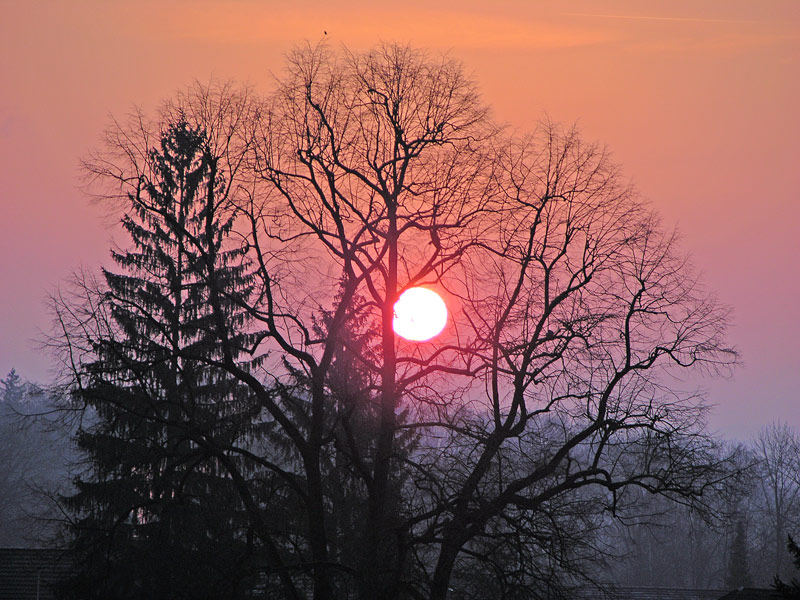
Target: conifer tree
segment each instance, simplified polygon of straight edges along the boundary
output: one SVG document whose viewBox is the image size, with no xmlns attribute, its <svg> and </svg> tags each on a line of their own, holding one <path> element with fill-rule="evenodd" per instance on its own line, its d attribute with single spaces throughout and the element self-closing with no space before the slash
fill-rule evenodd
<svg viewBox="0 0 800 600">
<path fill-rule="evenodd" d="M 800 600 L 800 579 L 795 578 L 788 584 L 783 582 L 776 576 L 774 586 L 784 599 L 791 600 Z M 789 536 L 787 545 L 789 552 L 792 556 L 795 567 L 800 570 L 800 546 Z"/>
<path fill-rule="evenodd" d="M 736 523 L 735 531 L 729 558 L 728 571 L 725 582 L 726 586 L 733 589 L 752 586 L 752 582 L 748 565 L 747 546 L 747 537 L 744 519 L 740 518 Z"/>
<path fill-rule="evenodd" d="M 331 553 L 341 564 L 360 564 L 369 573 L 379 572 L 393 583 L 395 595 L 400 592 L 404 580 L 408 579 L 409 566 L 403 563 L 409 550 L 402 536 L 387 540 L 390 554 L 401 559 L 387 560 L 385 556 L 365 556 L 365 548 L 370 548 L 369 537 L 375 535 L 363 518 L 367 511 L 368 487 L 373 484 L 369 474 L 373 466 L 371 452 L 379 427 L 380 417 L 377 398 L 378 379 L 368 366 L 374 361 L 378 346 L 375 334 L 364 315 L 368 303 L 356 296 L 345 314 L 348 325 L 333 359 L 327 383 L 331 412 L 328 425 L 334 441 L 323 464 L 323 474 L 331 501 L 330 521 L 334 524 L 331 539 Z M 390 496 L 396 500 L 387 518 L 386 528 L 397 532 L 400 520 L 408 515 L 409 506 L 402 502 L 404 486 L 408 484 L 408 461 L 418 446 L 419 436 L 411 429 L 406 429 L 397 437 L 392 457 L 392 467 L 389 479 Z M 356 588 L 353 578 L 340 578 L 338 593 L 343 594 Z M 397 412 L 397 423 L 401 426 L 409 421 L 408 409 Z M 330 325 L 332 316 L 325 313 L 320 334 Z"/>
<path fill-rule="evenodd" d="M 3 380 L 0 380 L 0 386 L 2 386 L 2 399 L 7 402 L 16 401 L 22 397 L 24 386 L 21 382 L 21 378 L 13 367 Z"/>
<path fill-rule="evenodd" d="M 242 424 L 252 421 L 251 406 L 244 388 L 207 364 L 218 355 L 217 331 L 211 317 L 223 315 L 242 332 L 245 317 L 223 290 L 230 289 L 246 294 L 250 283 L 239 249 L 229 247 L 225 240 L 234 218 L 220 207 L 226 174 L 210 150 L 205 131 L 182 119 L 166 124 L 157 147 L 148 150 L 148 169 L 139 176 L 136 192 L 128 194 L 129 208 L 121 222 L 131 241 L 131 248 L 111 253 L 118 270 L 104 270 L 96 307 L 95 332 L 90 337 L 94 359 L 81 367 L 82 380 L 73 393 L 76 400 L 94 409 L 96 418 L 79 433 L 78 444 L 88 458 L 88 468 L 76 481 L 78 492 L 64 501 L 73 512 L 74 548 L 85 568 L 68 586 L 74 595 L 109 598 L 204 598 L 238 597 L 242 592 L 249 556 L 245 522 L 233 483 L 220 465 L 218 449 L 246 435 Z M 231 343 L 246 344 L 245 333 Z"/>
</svg>

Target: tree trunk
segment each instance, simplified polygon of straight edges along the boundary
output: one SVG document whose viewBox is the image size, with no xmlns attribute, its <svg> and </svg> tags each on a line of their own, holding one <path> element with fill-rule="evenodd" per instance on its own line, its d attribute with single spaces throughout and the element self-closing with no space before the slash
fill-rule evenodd
<svg viewBox="0 0 800 600">
<path fill-rule="evenodd" d="M 393 600 L 397 594 L 396 546 L 394 542 L 394 534 L 389 524 L 387 510 L 389 479 L 396 423 L 395 411 L 397 402 L 395 333 L 393 329 L 394 303 L 397 293 L 398 281 L 397 277 L 398 263 L 396 209 L 391 199 L 387 199 L 389 222 L 387 241 L 389 249 L 385 302 L 382 311 L 382 341 L 383 361 L 381 375 L 381 395 L 380 418 L 372 480 L 369 491 L 366 540 L 360 573 L 360 595 L 362 600 Z"/>
<path fill-rule="evenodd" d="M 452 572 L 459 549 L 459 545 L 452 539 L 448 540 L 446 535 L 445 540 L 442 545 L 433 578 L 430 599 L 433 600 L 446 600 L 448 594 Z"/>
</svg>

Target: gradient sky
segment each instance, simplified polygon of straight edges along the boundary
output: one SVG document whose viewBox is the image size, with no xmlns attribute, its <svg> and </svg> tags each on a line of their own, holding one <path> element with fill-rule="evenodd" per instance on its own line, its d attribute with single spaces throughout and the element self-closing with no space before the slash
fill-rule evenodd
<svg viewBox="0 0 800 600">
<path fill-rule="evenodd" d="M 800 428 L 800 105 L 800 0 L 543 1 L 527 0 L 480 2 L 140 1 L 0 2 L 0 377 L 14 366 L 25 379 L 46 381 L 53 361 L 31 341 L 49 327 L 44 296 L 78 267 L 94 268 L 107 258 L 113 226 L 79 191 L 79 159 L 95 146 L 110 114 L 123 116 L 134 103 L 148 109 L 195 79 L 234 79 L 267 91 L 289 48 L 306 40 L 317 42 L 327 29 L 329 42 L 360 50 L 382 41 L 397 41 L 451 54 L 462 61 L 501 121 L 527 129 L 546 113 L 556 121 L 577 122 L 586 138 L 607 143 L 625 172 L 662 215 L 666 226 L 677 227 L 710 287 L 735 311 L 729 340 L 742 351 L 743 365 L 730 380 L 703 381 L 713 404 L 712 427 L 728 437 L 747 437 L 775 418 Z"/>
</svg>

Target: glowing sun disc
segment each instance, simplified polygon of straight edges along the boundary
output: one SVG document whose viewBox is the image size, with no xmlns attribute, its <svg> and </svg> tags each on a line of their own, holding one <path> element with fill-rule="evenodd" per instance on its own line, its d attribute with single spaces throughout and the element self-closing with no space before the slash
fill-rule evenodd
<svg viewBox="0 0 800 600">
<path fill-rule="evenodd" d="M 436 336 L 443 330 L 447 320 L 447 308 L 441 297 L 435 291 L 421 287 L 412 287 L 402 293 L 394 306 L 393 330 L 400 336 L 411 341 L 426 341 Z"/>
</svg>

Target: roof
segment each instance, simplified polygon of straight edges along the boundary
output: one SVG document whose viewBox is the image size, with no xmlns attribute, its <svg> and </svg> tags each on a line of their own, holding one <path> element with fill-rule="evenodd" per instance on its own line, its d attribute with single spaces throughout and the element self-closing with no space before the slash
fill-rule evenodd
<svg viewBox="0 0 800 600">
<path fill-rule="evenodd" d="M 772 600 L 780 598 L 782 597 L 775 589 L 755 588 L 739 588 L 721 597 L 719 600 Z"/>
<path fill-rule="evenodd" d="M 601 590 L 583 590 L 580 596 L 581 600 L 717 600 L 724 594 L 726 590 L 717 589 L 679 588 L 651 587 L 628 587 L 616 586 Z"/>
<path fill-rule="evenodd" d="M 0 548 L 0 600 L 49 600 L 54 598 L 51 588 L 53 584 L 65 575 L 69 570 L 69 565 L 62 550 L 49 549 L 9 548 Z"/>
</svg>

